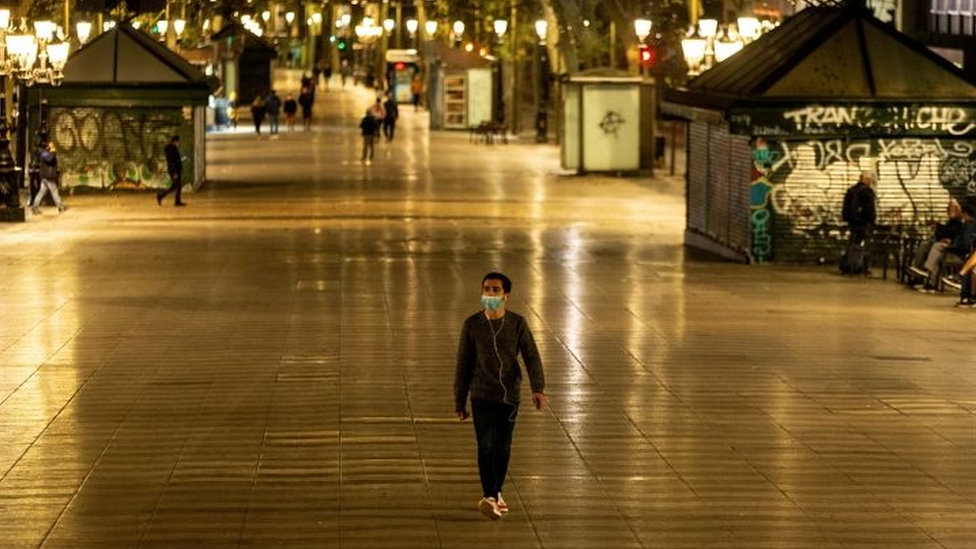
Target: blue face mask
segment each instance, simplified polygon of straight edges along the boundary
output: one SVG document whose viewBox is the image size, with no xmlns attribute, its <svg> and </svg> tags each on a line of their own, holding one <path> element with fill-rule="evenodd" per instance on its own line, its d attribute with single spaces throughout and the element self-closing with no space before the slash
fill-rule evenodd
<svg viewBox="0 0 976 549">
<path fill-rule="evenodd" d="M 504 305 L 504 301 L 502 296 L 493 296 L 483 295 L 481 298 L 481 303 L 483 307 L 491 311 L 495 311 L 499 309 Z"/>
</svg>

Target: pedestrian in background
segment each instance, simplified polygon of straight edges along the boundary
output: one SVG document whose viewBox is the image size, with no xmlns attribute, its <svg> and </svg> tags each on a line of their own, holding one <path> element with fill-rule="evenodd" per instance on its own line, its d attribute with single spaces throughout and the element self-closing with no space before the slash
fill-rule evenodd
<svg viewBox="0 0 976 549">
<path fill-rule="evenodd" d="M 295 124 L 298 106 L 296 101 L 290 93 L 286 98 L 286 99 L 283 105 L 283 111 L 285 115 L 286 125 L 289 131 L 293 133 Z"/>
<path fill-rule="evenodd" d="M 841 271 L 846 274 L 870 274 L 870 259 L 868 249 L 868 242 L 872 228 L 876 220 L 876 197 L 872 187 L 875 182 L 875 176 L 873 172 L 866 170 L 861 173 L 858 182 L 846 191 L 842 208 L 842 218 L 849 226 L 849 243 L 841 262 Z"/>
<path fill-rule="evenodd" d="M 269 132 L 273 135 L 277 134 L 279 130 L 279 123 L 278 119 L 281 108 L 281 103 L 280 99 L 276 94 L 275 90 L 271 90 L 265 102 L 269 124 Z"/>
<path fill-rule="evenodd" d="M 32 214 L 40 215 L 40 206 L 46 194 L 50 193 L 59 213 L 67 209 L 62 202 L 58 189 L 59 174 L 57 156 L 55 146 L 51 141 L 47 141 L 40 148 L 38 152 L 38 162 L 40 185 L 38 192 L 31 207 Z"/>
<path fill-rule="evenodd" d="M 483 277 L 481 302 L 483 309 L 467 318 L 463 324 L 458 347 L 454 387 L 455 412 L 458 419 L 463 421 L 469 417 L 466 404 L 470 393 L 471 407 L 478 449 L 478 466 L 483 495 L 478 504 L 479 511 L 492 520 L 499 520 L 509 507 L 501 495 L 510 459 L 512 439 L 519 405 L 522 374 L 518 359 L 521 355 L 530 381 L 533 402 L 537 411 L 547 403 L 543 365 L 529 326 L 523 317 L 506 309 L 512 286 L 510 279 L 502 273 L 492 272 Z"/>
<path fill-rule="evenodd" d="M 342 88 L 345 88 L 347 80 L 352 74 L 352 69 L 347 59 L 343 59 L 341 62 L 340 71 L 340 75 Z"/>
<path fill-rule="evenodd" d="M 306 87 L 303 87 L 299 96 L 298 102 L 302 109 L 303 123 L 304 131 L 309 131 L 311 128 L 313 116 L 313 112 L 312 111 L 314 102 L 314 98 L 310 89 Z"/>
<path fill-rule="evenodd" d="M 266 115 L 267 109 L 264 98 L 259 95 L 253 99 L 251 106 L 251 112 L 256 134 L 261 135 L 261 126 Z"/>
<path fill-rule="evenodd" d="M 368 109 L 360 122 L 359 126 L 361 130 L 363 142 L 363 148 L 361 161 L 367 164 L 370 164 L 374 156 L 375 143 L 380 127 L 380 121 Z"/>
<path fill-rule="evenodd" d="M 170 193 L 175 191 L 175 201 L 174 206 L 178 207 L 182 207 L 186 205 L 181 198 L 182 188 L 183 184 L 182 181 L 183 159 L 179 150 L 180 139 L 178 135 L 173 135 L 164 150 L 167 164 L 167 171 L 171 181 L 170 187 L 165 191 L 157 193 L 157 204 L 161 205 L 163 199 Z"/>
<path fill-rule="evenodd" d="M 395 129 L 399 114 L 397 102 L 391 94 L 387 93 L 386 100 L 383 105 L 384 109 L 383 129 L 383 133 L 386 138 L 387 142 L 392 142 L 395 133 Z"/>
<path fill-rule="evenodd" d="M 332 68 L 331 64 L 326 64 L 323 73 L 324 81 L 326 90 L 330 89 L 330 81 L 332 77 Z"/>
<path fill-rule="evenodd" d="M 411 88 L 412 100 L 415 111 L 419 111 L 420 100 L 423 89 L 423 81 L 419 73 L 415 74 L 411 82 Z"/>
</svg>

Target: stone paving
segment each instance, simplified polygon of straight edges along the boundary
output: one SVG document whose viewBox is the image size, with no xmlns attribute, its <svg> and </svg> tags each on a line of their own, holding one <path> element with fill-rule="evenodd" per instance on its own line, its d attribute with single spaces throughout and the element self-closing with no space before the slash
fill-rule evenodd
<svg viewBox="0 0 976 549">
<path fill-rule="evenodd" d="M 976 371 L 972 351 L 974 312 L 953 309 L 951 296 L 922 295 L 879 280 L 842 278 L 831 268 L 732 265 L 695 256 L 680 246 L 684 215 L 681 180 L 582 178 L 559 174 L 556 148 L 521 143 L 484 147 L 459 134 L 427 134 L 422 114 L 406 109 L 396 142 L 380 145 L 374 165 L 361 166 L 355 124 L 370 98 L 361 90 L 326 93 L 314 132 L 259 139 L 245 133 L 210 136 L 210 185 L 187 197 L 188 209 L 159 208 L 148 193 L 69 196 L 70 211 L 0 228 L 0 548 L 29 548 L 627 548 L 975 547 L 976 543 Z M 511 308 L 529 318 L 546 365 L 551 408 L 520 413 L 506 498 L 513 510 L 500 522 L 487 522 L 474 508 L 479 495 L 472 425 L 452 419 L 452 378 L 457 335 L 463 318 L 478 309 L 480 276 L 497 268 L 515 280 Z"/>
</svg>

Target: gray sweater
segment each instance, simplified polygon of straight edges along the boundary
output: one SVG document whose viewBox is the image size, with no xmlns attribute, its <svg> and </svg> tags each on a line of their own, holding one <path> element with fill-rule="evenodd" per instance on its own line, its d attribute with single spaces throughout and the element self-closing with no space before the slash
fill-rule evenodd
<svg viewBox="0 0 976 549">
<path fill-rule="evenodd" d="M 540 356 L 529 327 L 522 316 L 509 311 L 500 319 L 489 321 L 483 311 L 466 318 L 462 329 L 458 349 L 455 379 L 455 410 L 465 410 L 468 394 L 474 399 L 515 404 L 519 402 L 522 373 L 517 358 L 520 353 L 527 370 L 532 392 L 543 392 L 545 384 L 543 367 Z M 500 357 L 503 375 L 499 376 Z M 496 333 L 494 345 L 492 331 Z M 497 343 L 497 356 L 495 349 Z"/>
</svg>

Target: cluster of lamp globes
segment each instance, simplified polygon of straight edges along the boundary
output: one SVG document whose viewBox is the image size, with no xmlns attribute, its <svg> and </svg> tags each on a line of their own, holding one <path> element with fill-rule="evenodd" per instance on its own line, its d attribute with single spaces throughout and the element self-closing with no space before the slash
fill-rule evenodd
<svg viewBox="0 0 976 549">
<path fill-rule="evenodd" d="M 374 19 L 365 16 L 360 23 L 354 27 L 354 31 L 359 39 L 374 39 L 386 34 L 392 33 L 395 29 L 397 24 L 394 19 L 385 19 L 381 25 L 377 25 Z M 466 24 L 460 20 L 456 20 L 450 27 L 456 40 L 460 41 L 466 29 Z M 426 20 L 423 25 L 427 38 L 431 38 L 438 32 L 439 24 L 437 20 Z M 493 21 L 493 29 L 500 39 L 508 31 L 508 21 L 500 19 Z M 535 28 L 540 40 L 544 40 L 548 30 L 547 20 L 541 19 L 535 22 Z M 415 36 L 420 27 L 419 20 L 411 18 L 404 22 L 405 27 L 410 36 Z M 349 28 L 352 22 L 350 14 L 346 13 L 337 19 L 335 24 L 338 29 Z"/>
<path fill-rule="evenodd" d="M 766 32 L 779 25 L 771 21 L 761 21 L 754 17 L 739 17 L 736 22 L 720 28 L 718 21 L 714 19 L 702 19 L 698 21 L 697 29 L 693 26 L 689 29 L 686 38 L 682 40 L 682 50 L 689 69 L 689 75 L 695 76 L 730 57 Z"/>
<path fill-rule="evenodd" d="M 396 28 L 397 24 L 395 20 L 390 18 L 384 19 L 382 26 L 376 25 L 375 21 L 369 17 L 364 17 L 359 25 L 355 26 L 354 31 L 359 38 L 363 40 L 369 40 L 378 38 L 385 33 L 388 35 L 393 33 Z M 419 28 L 419 20 L 411 18 L 403 22 L 408 33 L 411 37 L 415 36 Z M 344 28 L 350 26 L 351 22 L 351 15 L 347 13 L 342 15 L 336 23 L 337 28 Z M 437 21 L 427 21 L 425 24 L 425 29 L 429 37 L 437 31 Z"/>
<path fill-rule="evenodd" d="M 0 48 L 0 74 L 7 76 L 13 75 L 30 85 L 36 82 L 43 83 L 59 84 L 63 78 L 62 71 L 67 60 L 70 46 L 63 28 L 50 21 L 43 20 L 34 22 L 32 34 L 23 18 L 18 27 L 11 27 L 10 9 L 0 9 L 0 35 L 4 39 Z M 34 66 L 39 61 L 39 66 Z"/>
</svg>

